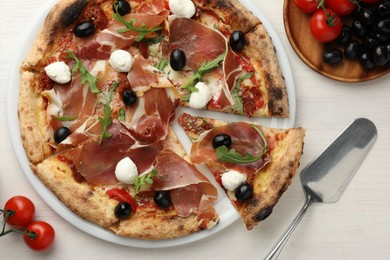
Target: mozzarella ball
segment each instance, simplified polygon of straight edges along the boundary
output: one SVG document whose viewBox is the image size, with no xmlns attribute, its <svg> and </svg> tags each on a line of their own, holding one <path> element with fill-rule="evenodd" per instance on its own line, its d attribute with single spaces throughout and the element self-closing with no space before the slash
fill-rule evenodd
<svg viewBox="0 0 390 260">
<path fill-rule="evenodd" d="M 132 55 L 128 52 L 123 50 L 116 50 L 110 55 L 109 62 L 110 64 L 116 71 L 121 72 L 129 72 L 133 63 L 133 59 Z"/>
<path fill-rule="evenodd" d="M 223 173 L 221 178 L 222 184 L 227 190 L 231 191 L 235 191 L 238 187 L 239 186 L 246 181 L 247 176 L 246 175 L 234 170 L 230 170 L 224 173 Z"/>
<path fill-rule="evenodd" d="M 128 157 L 126 157 L 117 163 L 115 170 L 115 175 L 118 181 L 125 184 L 133 184 L 135 176 L 138 176 L 138 172 L 137 167 L 133 161 Z"/>
<path fill-rule="evenodd" d="M 195 14 L 196 10 L 195 6 L 191 0 L 169 0 L 169 7 L 173 14 L 174 14 L 176 18 L 190 18 Z"/>
<path fill-rule="evenodd" d="M 70 82 L 71 78 L 71 73 L 70 69 L 68 65 L 62 61 L 60 62 L 55 62 L 50 64 L 44 68 L 45 71 L 49 78 L 56 82 L 56 83 L 63 84 Z"/>
</svg>

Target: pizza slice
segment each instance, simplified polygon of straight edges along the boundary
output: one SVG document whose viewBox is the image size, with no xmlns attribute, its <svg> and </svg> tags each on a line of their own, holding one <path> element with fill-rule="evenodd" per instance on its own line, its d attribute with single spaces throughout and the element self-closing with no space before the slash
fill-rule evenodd
<svg viewBox="0 0 390 260">
<path fill-rule="evenodd" d="M 185 236 L 196 232 L 214 227 L 218 222 L 218 214 L 212 206 L 217 197 L 217 190 L 189 161 L 188 157 L 171 129 L 166 140 L 146 146 L 142 146 L 130 137 L 116 121 L 110 128 L 113 137 L 100 145 L 98 138 L 91 138 L 78 147 L 57 154 L 32 167 L 35 173 L 45 185 L 56 195 L 58 199 L 78 216 L 113 232 L 117 235 L 149 240 L 164 239 Z"/>
<path fill-rule="evenodd" d="M 179 118 L 179 123 L 193 142 L 190 157 L 195 164 L 206 164 L 213 174 L 216 180 L 226 192 L 228 197 L 241 216 L 248 230 L 252 229 L 256 224 L 269 216 L 281 196 L 289 186 L 296 172 L 303 151 L 304 137 L 304 128 L 279 129 L 271 128 L 244 122 L 230 123 L 218 120 L 182 114 Z"/>
</svg>

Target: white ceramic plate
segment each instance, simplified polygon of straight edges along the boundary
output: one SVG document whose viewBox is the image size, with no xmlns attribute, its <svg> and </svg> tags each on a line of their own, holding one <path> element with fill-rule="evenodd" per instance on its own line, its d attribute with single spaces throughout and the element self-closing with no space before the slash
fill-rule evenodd
<svg viewBox="0 0 390 260">
<path fill-rule="evenodd" d="M 219 199 L 215 204 L 216 209 L 220 217 L 220 223 L 212 229 L 204 231 L 181 238 L 156 241 L 148 241 L 117 236 L 110 232 L 82 219 L 69 210 L 65 205 L 61 203 L 51 191 L 46 188 L 34 174 L 30 168 L 29 163 L 22 145 L 19 125 L 17 113 L 17 108 L 20 78 L 19 73 L 19 66 L 26 56 L 44 21 L 47 14 L 57 1 L 49 1 L 37 16 L 26 31 L 26 35 L 18 50 L 16 59 L 12 65 L 11 73 L 8 86 L 7 105 L 7 109 L 8 125 L 12 143 L 19 162 L 26 176 L 36 191 L 41 197 L 54 211 L 76 227 L 93 236 L 110 242 L 122 245 L 141 248 L 159 248 L 177 246 L 197 241 L 215 234 L 230 225 L 239 218 L 238 214 L 232 206 L 220 188 L 219 191 Z M 277 51 L 277 55 L 286 81 L 289 101 L 290 117 L 286 119 L 274 118 L 254 118 L 250 119 L 240 116 L 228 115 L 220 113 L 213 113 L 209 111 L 197 111 L 180 108 L 176 111 L 176 115 L 180 115 L 184 111 L 197 115 L 230 121 L 238 121 L 243 120 L 255 122 L 272 127 L 286 128 L 295 126 L 296 101 L 294 83 L 290 65 L 285 51 L 278 36 L 272 27 L 270 23 L 256 5 L 249 0 L 241 0 L 241 3 L 255 14 L 263 23 L 272 39 Z M 178 125 L 176 120 L 172 125 L 175 132 L 185 148 L 189 153 L 191 143 L 182 129 Z M 205 167 L 198 168 L 215 183 L 211 175 Z"/>
</svg>

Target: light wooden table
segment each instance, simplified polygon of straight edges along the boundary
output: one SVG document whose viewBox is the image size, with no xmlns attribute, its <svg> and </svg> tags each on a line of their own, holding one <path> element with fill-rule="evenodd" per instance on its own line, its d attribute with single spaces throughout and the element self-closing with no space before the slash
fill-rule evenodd
<svg viewBox="0 0 390 260">
<path fill-rule="evenodd" d="M 376 124 L 379 134 L 377 141 L 339 202 L 335 204 L 315 204 L 308 212 L 284 249 L 280 259 L 389 259 L 390 253 L 390 86 L 390 75 L 380 79 L 360 84 L 345 84 L 330 80 L 312 71 L 299 59 L 290 46 L 283 27 L 282 10 L 283 1 L 266 1 L 256 0 L 255 2 L 267 16 L 280 37 L 289 57 L 296 85 L 297 105 L 296 125 L 302 126 L 307 129 L 304 154 L 301 161 L 301 170 L 352 120 L 359 117 L 369 118 Z M 34 17 L 47 2 L 46 0 L 26 0 L 12 1 L 0 0 L 0 7 L 0 151 L 0 208 L 9 197 L 20 194 L 30 197 L 36 205 L 37 217 L 52 224 L 56 231 L 56 240 L 53 248 L 43 253 L 37 253 L 30 250 L 25 246 L 20 236 L 13 234 L 0 238 L 0 254 L 2 259 L 87 259 L 102 259 L 108 257 L 113 259 L 202 259 L 208 255 L 211 259 L 261 259 L 271 248 L 290 223 L 304 202 L 304 195 L 297 176 L 289 189 L 283 196 L 270 218 L 263 222 L 251 232 L 247 232 L 239 220 L 226 229 L 209 238 L 187 245 L 164 249 L 142 249 L 126 247 L 112 244 L 91 236 L 79 230 L 55 213 L 37 194 L 22 172 L 10 142 L 6 113 L 6 88 L 12 62 L 16 54 L 19 42 Z"/>
</svg>

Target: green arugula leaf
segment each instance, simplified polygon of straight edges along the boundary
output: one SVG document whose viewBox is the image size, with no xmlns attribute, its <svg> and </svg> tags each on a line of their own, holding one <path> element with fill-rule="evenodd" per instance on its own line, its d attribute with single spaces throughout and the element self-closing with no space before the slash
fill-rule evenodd
<svg viewBox="0 0 390 260">
<path fill-rule="evenodd" d="M 256 156 L 253 155 L 247 152 L 246 152 L 244 156 L 243 156 L 237 152 L 234 148 L 229 150 L 226 146 L 221 146 L 216 149 L 216 152 L 217 160 L 221 162 L 226 162 L 238 164 L 252 163 L 258 160 L 264 155 L 268 148 L 268 144 L 266 139 L 264 135 L 261 130 L 254 126 L 251 126 L 259 133 L 262 138 L 265 145 L 264 146 L 260 154 Z"/>
<path fill-rule="evenodd" d="M 120 108 L 118 118 L 120 121 L 125 122 L 125 110 L 122 108 Z"/>
<path fill-rule="evenodd" d="M 141 27 L 136 27 L 134 26 L 135 18 L 131 18 L 129 22 L 127 21 L 119 14 L 118 9 L 118 3 L 114 1 L 114 6 L 115 12 L 113 18 L 126 26 L 126 28 L 121 28 L 117 30 L 117 32 L 122 33 L 129 31 L 134 31 L 138 33 L 138 35 L 136 38 L 136 42 L 140 42 L 148 33 L 153 32 L 161 31 L 162 27 L 161 26 L 153 28 L 149 28 L 144 24 L 143 23 Z"/>
<path fill-rule="evenodd" d="M 140 191 L 142 186 L 148 184 L 153 184 L 153 179 L 158 173 L 158 171 L 154 169 L 152 169 L 152 171 L 146 175 L 144 175 L 141 177 L 135 176 L 134 179 L 135 191 L 135 195 L 136 197 L 138 193 L 139 194 Z"/>
<path fill-rule="evenodd" d="M 238 91 L 241 84 L 243 80 L 249 79 L 253 76 L 253 72 L 250 72 L 238 78 L 234 87 L 231 92 L 234 103 L 234 108 L 239 114 L 243 114 L 244 113 L 243 108 L 243 103 L 242 98 L 239 94 Z"/>
<path fill-rule="evenodd" d="M 168 59 L 166 57 L 162 57 L 162 59 L 160 60 L 156 66 L 157 69 L 161 71 L 165 70 L 164 69 L 168 64 Z"/>
<path fill-rule="evenodd" d="M 196 92 L 199 90 L 194 87 L 198 81 L 201 81 L 202 77 L 207 73 L 218 67 L 223 60 L 224 60 L 226 53 L 226 51 L 213 60 L 205 62 L 200 66 L 193 76 L 186 81 L 182 86 L 182 88 L 190 90 L 192 92 Z"/>
<path fill-rule="evenodd" d="M 92 93 L 99 93 L 100 91 L 97 87 L 96 83 L 98 79 L 97 78 L 97 77 L 92 76 L 84 66 L 78 58 L 72 51 L 66 50 L 64 51 L 69 55 L 68 57 L 73 59 L 76 63 L 73 67 L 72 70 L 73 73 L 75 73 L 78 71 L 79 71 L 82 77 L 81 83 L 84 84 L 87 82 L 89 86 Z"/>
<path fill-rule="evenodd" d="M 112 96 L 115 91 L 116 88 L 119 84 L 119 82 L 114 81 L 116 82 L 113 82 L 109 90 L 107 97 L 106 103 L 104 107 L 103 112 L 104 117 L 98 117 L 98 119 L 102 127 L 102 134 L 100 138 L 99 144 L 101 144 L 104 139 L 109 139 L 112 135 L 112 134 L 107 132 L 107 128 L 111 125 L 113 121 L 111 117 L 112 110 L 109 104 L 111 102 Z"/>
<path fill-rule="evenodd" d="M 71 121 L 75 120 L 78 116 L 64 116 L 66 115 L 59 117 L 54 117 L 55 120 L 64 121 Z"/>
</svg>

